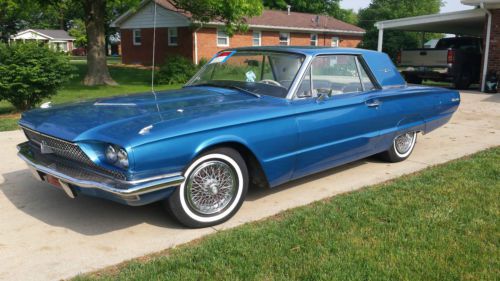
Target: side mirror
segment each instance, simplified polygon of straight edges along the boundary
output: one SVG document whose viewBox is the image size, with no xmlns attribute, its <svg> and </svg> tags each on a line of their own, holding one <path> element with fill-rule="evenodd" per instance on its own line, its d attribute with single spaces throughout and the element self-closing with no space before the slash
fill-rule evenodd
<svg viewBox="0 0 500 281">
<path fill-rule="evenodd" d="M 331 96 L 333 89 L 319 88 L 315 90 L 319 93 L 317 94 L 319 94 L 317 98 L 316 97 L 316 102 L 321 102 L 325 100 L 327 98 Z"/>
</svg>

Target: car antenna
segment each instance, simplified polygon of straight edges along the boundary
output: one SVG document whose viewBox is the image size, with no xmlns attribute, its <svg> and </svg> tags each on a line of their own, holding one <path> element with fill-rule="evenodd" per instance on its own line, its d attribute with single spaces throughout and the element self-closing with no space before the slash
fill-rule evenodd
<svg viewBox="0 0 500 281">
<path fill-rule="evenodd" d="M 155 55 L 156 35 L 156 23 L 157 9 L 157 5 L 156 0 L 153 1 L 154 5 L 153 28 L 153 43 L 152 58 L 151 79 L 151 90 L 154 96 L 156 107 L 161 119 L 163 120 L 159 107 L 159 105 L 157 99 L 157 95 L 154 88 L 154 84 L 155 64 Z"/>
</svg>

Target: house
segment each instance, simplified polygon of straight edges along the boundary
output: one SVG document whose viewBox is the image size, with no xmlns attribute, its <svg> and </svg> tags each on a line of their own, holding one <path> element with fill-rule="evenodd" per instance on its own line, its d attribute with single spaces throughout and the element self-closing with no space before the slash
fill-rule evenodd
<svg viewBox="0 0 500 281">
<path fill-rule="evenodd" d="M 384 30 L 399 30 L 423 32 L 446 33 L 451 34 L 481 37 L 483 38 L 483 49 L 481 75 L 481 91 L 484 91 L 487 84 L 487 77 L 491 74 L 495 74 L 500 78 L 500 0 L 461 0 L 461 4 L 471 6 L 471 9 L 462 11 L 427 15 L 382 21 L 375 23 L 379 31 L 378 46 L 378 50 L 381 51 L 383 46 L 383 36 Z M 496 88 L 500 91 L 500 87 Z"/>
<path fill-rule="evenodd" d="M 60 50 L 66 52 L 71 52 L 73 49 L 75 38 L 70 36 L 67 32 L 63 30 L 43 29 L 27 29 L 17 33 L 9 38 L 9 42 L 22 41 L 24 42 L 29 41 L 33 41 L 44 42 L 55 49 Z"/>
<path fill-rule="evenodd" d="M 247 20 L 248 31 L 230 37 L 225 33 L 223 22 L 217 22 L 195 25 L 189 13 L 178 10 L 167 0 L 156 0 L 156 4 L 151 0 L 144 0 L 135 11 L 129 11 L 122 15 L 113 22 L 111 26 L 119 28 L 121 33 L 122 53 L 122 61 L 126 64 L 136 64 L 151 65 L 153 54 L 153 32 L 155 13 L 156 8 L 155 62 L 162 63 L 168 56 L 181 55 L 190 59 L 196 64 L 202 59 L 210 59 L 216 52 L 227 48 L 247 46 L 288 45 L 299 45 L 355 47 L 359 44 L 365 32 L 363 29 L 328 16 L 287 11 L 265 10 L 261 16 L 254 17 Z"/>
</svg>

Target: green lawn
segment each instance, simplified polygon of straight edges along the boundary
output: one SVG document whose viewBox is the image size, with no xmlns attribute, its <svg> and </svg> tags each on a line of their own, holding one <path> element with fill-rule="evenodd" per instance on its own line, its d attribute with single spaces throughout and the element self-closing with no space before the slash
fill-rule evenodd
<svg viewBox="0 0 500 281">
<path fill-rule="evenodd" d="M 193 243 L 159 254 L 133 261 L 89 275 L 79 276 L 75 280 L 413 280 L 500 280 L 500 146 L 472 156 L 427 169 L 416 174 L 402 177 L 392 181 L 288 211 L 269 219 L 220 232 Z"/>
<path fill-rule="evenodd" d="M 94 86 L 90 87 L 80 84 L 86 72 L 86 60 L 72 60 L 71 62 L 75 67 L 75 75 L 64 87 L 59 90 L 57 94 L 49 99 L 54 103 L 59 103 L 75 101 L 123 94 L 150 91 L 151 87 L 150 84 L 151 74 L 150 70 L 141 69 L 129 67 L 113 66 L 115 61 L 119 62 L 119 58 L 111 58 L 107 60 L 110 67 L 111 76 L 120 84 L 117 86 Z M 10 103 L 1 100 L 0 105 L 0 131 L 13 130 L 17 128 L 17 121 L 19 117 Z M 154 89 L 161 90 L 177 88 L 181 85 L 159 85 Z"/>
</svg>

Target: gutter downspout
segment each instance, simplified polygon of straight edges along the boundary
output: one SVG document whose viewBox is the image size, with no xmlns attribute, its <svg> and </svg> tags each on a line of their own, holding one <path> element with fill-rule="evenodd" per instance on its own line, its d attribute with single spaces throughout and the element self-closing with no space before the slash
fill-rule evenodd
<svg viewBox="0 0 500 281">
<path fill-rule="evenodd" d="M 194 61 L 195 65 L 198 65 L 199 62 L 198 57 L 198 48 L 197 31 L 199 31 L 203 26 L 202 22 L 200 25 L 200 26 L 195 29 L 193 34 L 194 48 Z"/>
<path fill-rule="evenodd" d="M 490 41 L 491 25 L 492 14 L 489 10 L 485 8 L 484 4 L 484 0 L 480 3 L 481 10 L 482 9 L 485 11 L 488 16 L 487 28 L 486 37 L 485 47 L 483 59 L 483 66 L 482 75 L 481 88 L 481 92 L 485 92 L 485 86 L 487 73 L 489 54 Z"/>
</svg>

